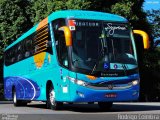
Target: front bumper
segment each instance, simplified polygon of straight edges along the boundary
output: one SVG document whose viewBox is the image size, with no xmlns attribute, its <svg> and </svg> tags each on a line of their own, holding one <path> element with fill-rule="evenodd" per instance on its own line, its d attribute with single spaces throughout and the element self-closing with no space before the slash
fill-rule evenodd
<svg viewBox="0 0 160 120">
<path fill-rule="evenodd" d="M 73 102 L 110 102 L 127 101 L 134 101 L 138 99 L 139 97 L 139 85 L 133 86 L 129 88 L 121 90 L 98 90 L 90 88 L 84 87 L 85 86 L 80 86 L 76 84 L 71 83 L 70 88 L 70 101 Z M 106 97 L 106 94 L 112 94 L 112 93 L 116 94 L 116 97 Z"/>
</svg>

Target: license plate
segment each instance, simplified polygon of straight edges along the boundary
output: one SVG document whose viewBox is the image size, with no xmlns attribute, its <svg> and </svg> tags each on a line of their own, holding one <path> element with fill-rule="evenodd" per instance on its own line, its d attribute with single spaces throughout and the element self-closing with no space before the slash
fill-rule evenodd
<svg viewBox="0 0 160 120">
<path fill-rule="evenodd" d="M 105 94 L 105 97 L 110 98 L 116 98 L 117 96 L 117 94 L 115 93 L 109 93 Z"/>
</svg>

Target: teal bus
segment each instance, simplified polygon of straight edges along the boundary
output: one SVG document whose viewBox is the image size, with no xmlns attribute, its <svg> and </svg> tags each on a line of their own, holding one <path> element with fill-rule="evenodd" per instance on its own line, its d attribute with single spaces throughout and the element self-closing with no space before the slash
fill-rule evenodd
<svg viewBox="0 0 160 120">
<path fill-rule="evenodd" d="M 32 101 L 41 101 L 46 102 L 48 108 L 55 109 L 60 109 L 63 105 L 63 103 L 74 103 L 79 102 L 94 103 L 94 102 L 98 103 L 99 107 L 103 109 L 110 109 L 114 101 L 133 101 L 138 99 L 139 95 L 139 88 L 140 78 L 138 70 L 136 46 L 135 47 L 134 34 L 138 34 L 142 36 L 145 49 L 149 47 L 147 34 L 140 30 L 132 30 L 128 21 L 123 17 L 117 15 L 101 12 L 77 10 L 65 10 L 54 12 L 21 36 L 6 48 L 4 54 L 4 89 L 5 99 L 12 100 L 15 106 L 24 105 Z"/>
</svg>

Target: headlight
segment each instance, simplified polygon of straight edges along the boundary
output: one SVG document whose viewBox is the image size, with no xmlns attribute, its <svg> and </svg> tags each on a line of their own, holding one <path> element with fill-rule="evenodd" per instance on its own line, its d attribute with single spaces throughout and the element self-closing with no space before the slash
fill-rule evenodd
<svg viewBox="0 0 160 120">
<path fill-rule="evenodd" d="M 86 86 L 88 84 L 84 81 L 80 80 L 70 77 L 68 77 L 69 80 L 74 83 L 82 86 Z"/>
<path fill-rule="evenodd" d="M 139 82 L 139 80 L 133 80 L 132 83 L 133 86 L 137 85 Z"/>
<path fill-rule="evenodd" d="M 87 85 L 86 82 L 85 82 L 81 80 L 77 80 L 76 82 L 78 85 L 85 86 Z"/>
</svg>

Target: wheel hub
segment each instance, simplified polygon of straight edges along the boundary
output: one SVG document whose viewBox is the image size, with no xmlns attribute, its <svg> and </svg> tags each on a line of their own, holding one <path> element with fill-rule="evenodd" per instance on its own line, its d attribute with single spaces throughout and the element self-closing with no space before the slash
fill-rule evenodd
<svg viewBox="0 0 160 120">
<path fill-rule="evenodd" d="M 50 102 L 53 106 L 55 103 L 55 92 L 52 90 L 49 95 Z"/>
<path fill-rule="evenodd" d="M 16 97 L 16 93 L 14 91 L 13 102 L 16 103 L 17 99 Z"/>
</svg>

